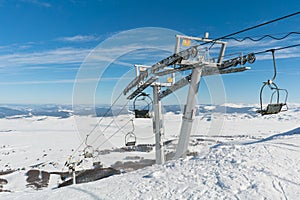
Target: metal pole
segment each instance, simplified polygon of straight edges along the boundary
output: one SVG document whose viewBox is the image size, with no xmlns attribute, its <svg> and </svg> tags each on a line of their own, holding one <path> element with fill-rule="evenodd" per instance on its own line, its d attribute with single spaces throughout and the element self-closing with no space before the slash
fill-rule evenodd
<svg viewBox="0 0 300 200">
<path fill-rule="evenodd" d="M 180 36 L 178 35 L 176 35 L 176 40 L 174 53 L 178 53 L 180 49 Z"/>
<path fill-rule="evenodd" d="M 76 183 L 76 176 L 75 165 L 74 168 L 72 168 L 73 182 L 74 186 Z"/>
<path fill-rule="evenodd" d="M 161 87 L 155 84 L 151 87 L 153 87 L 153 108 L 154 112 L 153 123 L 153 129 L 155 136 L 155 140 L 156 158 L 156 164 L 163 164 L 165 160 L 164 156 L 164 152 L 162 139 L 161 137 L 163 134 L 162 120 L 161 103 L 158 95 L 160 88 Z"/>
<path fill-rule="evenodd" d="M 182 158 L 185 158 L 186 156 L 191 131 L 193 122 L 193 120 L 196 110 L 196 101 L 198 93 L 201 76 L 202 70 L 200 67 L 197 67 L 193 69 L 190 83 L 189 90 L 187 98 L 187 102 L 185 107 L 184 114 L 182 118 L 182 122 L 179 140 L 174 159 Z"/>
<path fill-rule="evenodd" d="M 179 36 L 180 35 L 176 35 L 176 41 L 175 46 L 174 53 L 178 53 L 180 50 L 180 42 L 181 40 Z M 171 74 L 172 80 L 172 84 L 175 84 L 176 80 L 175 82 L 175 73 L 173 73 Z M 174 64 L 174 69 L 176 66 L 176 64 Z"/>
</svg>

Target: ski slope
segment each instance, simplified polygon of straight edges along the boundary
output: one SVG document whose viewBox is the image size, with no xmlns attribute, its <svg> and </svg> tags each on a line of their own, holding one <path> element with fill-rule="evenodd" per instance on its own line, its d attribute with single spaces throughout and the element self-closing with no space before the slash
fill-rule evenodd
<svg viewBox="0 0 300 200">
<path fill-rule="evenodd" d="M 59 177 L 51 175 L 48 187 L 36 190 L 26 186 L 26 178 L 25 174 L 34 164 L 44 163 L 35 167 L 35 169 L 50 171 L 60 171 L 67 157 L 81 142 L 76 130 L 74 117 L 65 118 L 47 117 L 40 117 L 9 119 L 0 119 L 1 130 L 0 137 L 0 165 L 3 171 L 10 169 L 20 169 L 15 172 L 0 176 L 0 180 L 5 179 L 9 183 L 3 184 L 3 188 L 12 192 L 0 192 L 0 199 L 298 199 L 300 195 L 300 106 L 296 104 L 290 106 L 289 110 L 278 115 L 262 116 L 255 113 L 253 106 L 237 105 L 226 105 L 228 114 L 220 115 L 214 106 L 208 106 L 196 117 L 190 142 L 189 151 L 194 155 L 178 161 L 170 160 L 163 165 L 154 165 L 130 172 L 112 176 L 98 181 L 70 186 L 56 189 Z M 146 152 L 111 152 L 99 158 L 106 168 L 117 162 L 124 162 L 147 159 L 154 159 L 154 151 Z M 180 126 L 181 115 L 170 112 L 164 115 L 165 125 L 165 141 L 172 141 L 165 147 L 166 152 L 173 151 L 177 140 Z M 145 120 L 136 120 L 135 125 L 139 143 L 150 143 L 154 141 L 153 137 L 146 137 L 147 134 L 151 134 L 151 123 Z M 110 138 L 115 147 L 124 145 L 123 135 Z M 91 116 L 81 116 L 83 121 L 90 127 Z M 111 117 L 104 120 L 107 124 Z M 223 125 L 217 128 L 211 125 Z M 113 127 L 107 134 L 114 131 Z"/>
</svg>

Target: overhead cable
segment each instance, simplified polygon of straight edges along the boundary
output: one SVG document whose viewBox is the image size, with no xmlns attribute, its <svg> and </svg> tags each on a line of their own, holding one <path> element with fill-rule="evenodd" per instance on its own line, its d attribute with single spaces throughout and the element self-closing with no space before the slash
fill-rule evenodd
<svg viewBox="0 0 300 200">
<path fill-rule="evenodd" d="M 227 37 L 226 39 L 230 40 L 234 40 L 238 42 L 242 42 L 248 39 L 249 40 L 254 41 L 252 42 L 257 42 L 269 37 L 270 38 L 276 40 L 282 40 L 286 38 L 291 35 L 295 34 L 299 35 L 300 33 L 300 32 L 289 32 L 289 33 L 281 37 L 276 37 L 268 34 L 261 37 L 257 39 L 253 39 L 252 37 L 244 37 L 243 39 L 239 39 L 232 37 Z"/>
<path fill-rule="evenodd" d="M 293 45 L 283 47 L 275 48 L 274 48 L 258 52 L 254 53 L 255 54 L 260 54 L 274 51 L 278 51 L 290 48 L 292 48 L 300 46 L 300 44 L 297 44 Z"/>
</svg>

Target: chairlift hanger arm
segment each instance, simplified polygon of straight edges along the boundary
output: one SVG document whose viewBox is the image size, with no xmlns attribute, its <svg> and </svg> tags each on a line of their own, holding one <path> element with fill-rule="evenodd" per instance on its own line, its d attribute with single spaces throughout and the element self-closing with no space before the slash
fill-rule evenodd
<svg viewBox="0 0 300 200">
<path fill-rule="evenodd" d="M 273 65 L 274 69 L 274 74 L 272 80 L 271 78 L 272 83 L 275 79 L 277 74 L 276 63 L 275 54 L 275 50 L 274 49 L 270 49 L 272 50 L 268 50 L 272 52 Z"/>
<path fill-rule="evenodd" d="M 172 69 L 170 69 L 163 71 L 155 73 L 156 76 L 162 76 L 174 73 L 181 71 L 184 71 L 195 68 L 195 65 L 181 65 L 180 67 Z"/>
</svg>

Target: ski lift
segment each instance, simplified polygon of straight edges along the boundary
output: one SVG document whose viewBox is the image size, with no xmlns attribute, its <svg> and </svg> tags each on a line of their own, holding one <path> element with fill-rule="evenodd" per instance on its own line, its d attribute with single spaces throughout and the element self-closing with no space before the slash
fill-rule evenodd
<svg viewBox="0 0 300 200">
<path fill-rule="evenodd" d="M 87 145 L 83 151 L 83 154 L 84 158 L 92 158 L 94 153 L 94 150 L 92 146 L 88 145 Z"/>
<path fill-rule="evenodd" d="M 275 50 L 271 50 L 273 59 L 274 73 L 274 75 L 272 79 L 265 82 L 264 83 L 260 91 L 260 110 L 258 110 L 256 111 L 262 115 L 275 114 L 276 114 L 283 111 L 287 111 L 288 109 L 286 102 L 287 102 L 288 92 L 286 89 L 280 89 L 273 81 L 275 80 L 277 72 L 276 69 L 276 62 L 274 52 L 275 54 Z M 263 91 L 265 87 L 267 84 L 272 91 L 273 89 L 273 92 L 271 96 L 270 102 L 267 106 L 266 109 L 263 109 Z M 280 92 L 283 91 L 285 96 L 284 101 L 285 102 L 280 102 Z M 276 96 L 275 99 L 275 101 L 273 103 L 274 95 Z"/>
<path fill-rule="evenodd" d="M 140 93 L 134 100 L 133 105 L 135 116 L 135 118 L 150 118 L 150 104 L 152 104 L 152 100 L 149 96 L 149 94 L 144 93 Z"/>
<path fill-rule="evenodd" d="M 125 137 L 125 146 L 135 146 L 136 142 L 136 137 L 134 133 L 132 132 L 128 132 Z"/>
<path fill-rule="evenodd" d="M 132 125 L 132 131 L 128 132 L 125 136 L 125 146 L 135 146 L 136 142 L 136 137 L 134 133 L 135 128 L 134 126 L 133 119 L 131 119 Z"/>
<path fill-rule="evenodd" d="M 84 158 L 92 158 L 94 154 L 94 150 L 93 146 L 89 145 L 88 143 L 88 139 L 90 135 L 91 134 L 87 134 L 85 139 L 84 142 L 86 146 L 85 147 L 83 151 L 83 154 Z"/>
</svg>

